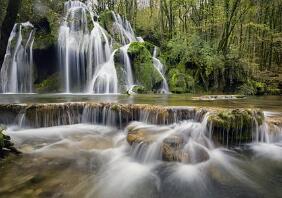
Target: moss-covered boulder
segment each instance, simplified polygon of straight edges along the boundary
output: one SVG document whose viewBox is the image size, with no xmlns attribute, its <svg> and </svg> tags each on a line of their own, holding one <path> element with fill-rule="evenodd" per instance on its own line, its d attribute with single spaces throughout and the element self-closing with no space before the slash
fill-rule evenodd
<svg viewBox="0 0 282 198">
<path fill-rule="evenodd" d="M 11 143 L 11 138 L 7 135 L 4 134 L 4 132 L 5 132 L 3 128 L 0 128 L 0 158 L 2 158 L 6 156 L 10 153 L 19 154 L 19 150 L 18 152 L 14 147 L 12 141 Z"/>
<path fill-rule="evenodd" d="M 226 109 L 224 110 L 218 110 L 210 115 L 208 121 L 210 126 L 212 130 L 213 139 L 221 144 L 229 146 L 230 145 L 235 145 L 243 143 L 251 142 L 253 138 L 253 133 L 256 128 L 257 127 L 263 124 L 264 119 L 264 115 L 262 111 L 257 110 L 239 109 L 234 109 L 232 110 Z"/>
<path fill-rule="evenodd" d="M 131 60 L 133 73 L 134 73 L 136 84 L 144 86 L 145 90 L 147 91 L 151 91 L 156 87 L 161 84 L 162 80 L 163 80 L 160 74 L 154 66 L 153 63 L 152 56 L 148 49 L 146 48 L 145 43 L 137 42 L 133 42 L 130 46 L 128 50 L 129 55 Z"/>
</svg>

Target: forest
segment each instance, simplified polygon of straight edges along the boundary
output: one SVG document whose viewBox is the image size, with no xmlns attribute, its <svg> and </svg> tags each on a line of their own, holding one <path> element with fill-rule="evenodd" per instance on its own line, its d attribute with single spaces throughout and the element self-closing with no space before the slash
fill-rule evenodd
<svg viewBox="0 0 282 198">
<path fill-rule="evenodd" d="M 237 93 L 247 95 L 280 95 L 282 88 L 282 0 L 267 1 L 261 0 L 145 0 L 141 1 L 133 0 L 98 0 L 94 6 L 98 16 L 99 23 L 107 30 L 111 16 L 107 15 L 108 10 L 113 10 L 131 23 L 136 35 L 142 37 L 148 45 L 156 45 L 159 49 L 159 58 L 165 65 L 165 74 L 171 93 Z M 34 50 L 34 63 L 37 67 L 34 82 L 38 90 L 58 91 L 57 79 L 59 63 L 54 60 L 45 62 L 56 55 L 57 38 L 65 0 L 23 0 L 13 1 L 0 1 L 0 27 L 1 31 L 0 66 L 3 62 L 9 36 L 15 22 L 21 22 L 30 21 L 36 27 Z"/>
</svg>

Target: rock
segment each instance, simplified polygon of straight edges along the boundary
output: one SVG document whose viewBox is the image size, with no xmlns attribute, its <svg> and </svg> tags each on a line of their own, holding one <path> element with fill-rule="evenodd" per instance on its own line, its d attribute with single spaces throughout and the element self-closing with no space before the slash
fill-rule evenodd
<svg viewBox="0 0 282 198">
<path fill-rule="evenodd" d="M 153 64 L 153 61 L 152 56 L 148 49 L 146 48 L 145 43 L 137 42 L 132 42 L 128 50 L 128 53 L 132 64 L 132 68 L 135 78 L 136 84 L 141 85 L 145 88 L 145 91 L 151 91 L 160 84 L 163 80 L 160 74 L 155 68 Z"/>
<path fill-rule="evenodd" d="M 232 110 L 228 109 L 226 110 L 217 110 L 210 116 L 208 120 L 209 124 L 212 128 L 213 135 L 213 139 L 218 142 L 224 145 L 233 145 L 250 142 L 252 141 L 252 134 L 254 127 L 262 125 L 264 120 L 264 113 L 258 110 L 238 109 L 234 109 Z"/>
<path fill-rule="evenodd" d="M 127 136 L 127 140 L 130 145 L 136 144 L 143 143 L 149 144 L 156 140 L 157 136 L 157 134 L 151 131 L 150 132 L 150 128 L 143 127 L 139 127 L 138 124 L 139 123 L 131 123 L 127 128 L 128 132 Z"/>
<path fill-rule="evenodd" d="M 185 153 L 183 150 L 184 142 L 184 138 L 176 135 L 172 135 L 167 138 L 165 138 L 162 144 L 161 149 L 162 155 L 162 159 L 165 161 L 176 161 L 183 162 L 188 160 L 188 153 Z"/>
<path fill-rule="evenodd" d="M 20 152 L 16 150 L 11 141 L 11 138 L 7 135 L 4 134 L 4 129 L 0 129 L 0 158 L 2 158 L 6 156 L 10 153 L 17 154 L 21 153 Z"/>
<path fill-rule="evenodd" d="M 161 144 L 160 149 L 162 158 L 163 159 L 161 160 L 173 162 L 171 161 L 177 161 L 181 162 L 188 161 L 188 153 L 183 152 L 183 146 L 185 145 L 183 137 L 176 135 L 172 135 L 166 138 L 165 138 Z M 127 139 L 128 143 L 131 145 L 143 143 L 148 145 L 156 141 L 161 131 L 157 132 L 150 130 L 150 128 L 144 127 L 143 128 L 139 127 L 137 123 L 133 123 L 127 127 L 128 132 Z"/>
</svg>

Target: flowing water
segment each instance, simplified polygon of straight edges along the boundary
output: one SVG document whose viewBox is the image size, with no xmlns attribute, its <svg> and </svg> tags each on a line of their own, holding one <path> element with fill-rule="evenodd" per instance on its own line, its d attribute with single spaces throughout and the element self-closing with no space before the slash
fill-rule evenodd
<svg viewBox="0 0 282 198">
<path fill-rule="evenodd" d="M 4 197 L 91 197 L 103 198 L 118 197 L 122 198 L 135 197 L 214 197 L 280 197 L 282 190 L 282 132 L 280 127 L 270 127 L 267 123 L 253 128 L 253 139 L 251 143 L 228 147 L 221 146 L 212 138 L 213 132 L 208 122 L 208 118 L 212 112 L 201 111 L 186 107 L 171 107 L 173 111 L 172 117 L 159 123 L 158 115 L 163 115 L 161 109 L 155 111 L 152 107 L 138 106 L 140 113 L 124 105 L 121 114 L 113 114 L 117 106 L 92 106 L 91 103 L 87 104 L 79 103 L 64 107 L 64 104 L 38 104 L 45 110 L 38 110 L 36 114 L 33 107 L 25 112 L 14 107 L 14 111 L 20 111 L 19 115 L 6 115 L 6 119 L 16 119 L 21 121 L 8 124 L 7 132 L 11 137 L 16 147 L 23 153 L 19 156 L 11 156 L 1 161 L 0 194 Z M 277 117 L 281 119 L 281 98 L 271 98 L 260 100 L 260 98 L 253 99 L 235 100 L 237 107 L 244 107 L 248 104 L 254 107 L 264 101 L 262 108 L 266 117 Z M 164 151 L 176 143 L 180 143 L 175 152 L 177 159 L 173 161 L 165 160 Z M 127 137 L 132 131 L 141 132 L 144 136 L 143 141 L 130 144 Z M 136 96 L 136 102 L 151 103 L 144 95 L 143 99 Z M 34 127 L 23 120 L 37 118 L 32 122 L 40 124 Z M 131 103 L 128 96 L 125 102 L 125 96 L 117 96 L 123 103 Z M 59 123 L 50 126 L 51 120 L 61 118 Z M 73 119 L 72 121 L 63 120 L 66 116 Z M 155 100 L 160 100 L 164 96 L 156 96 Z M 185 114 L 180 110 L 184 108 L 189 114 Z M 46 127 L 40 128 L 41 123 L 46 123 Z M 96 96 L 105 102 L 104 96 Z M 92 98 L 89 102 L 100 101 Z M 1 116 L 5 117 L 3 110 Z M 177 96 L 168 95 L 173 98 Z M 79 108 L 83 104 L 83 109 Z"/>
<path fill-rule="evenodd" d="M 125 72 L 125 86 L 126 90 L 131 90 L 134 84 L 134 76 L 132 71 L 132 67 L 128 53 L 128 48 L 132 42 L 144 42 L 142 38 L 136 37 L 130 22 L 123 18 L 118 14 L 112 11 L 113 25 L 113 30 L 116 35 L 117 33 L 117 38 L 112 38 L 108 32 L 100 26 L 98 22 L 93 19 L 100 16 L 97 16 L 94 9 L 97 5 L 97 1 L 89 1 L 85 4 L 79 1 L 69 1 L 65 3 L 65 14 L 60 29 L 58 39 L 60 63 L 65 93 L 73 93 L 77 92 L 81 93 L 110 94 L 121 92 L 120 88 L 122 79 L 118 79 L 114 60 L 117 50 L 113 50 L 112 43 L 118 43 L 122 45 L 119 50 L 121 53 L 123 62 L 121 63 Z M 155 55 L 153 58 L 154 65 L 156 69 L 160 74 L 164 80 L 160 92 L 168 93 L 168 88 L 163 71 L 159 71 L 163 66 L 160 61 Z M 88 27 L 92 25 L 94 28 L 90 31 Z"/>
<path fill-rule="evenodd" d="M 113 35 L 105 30 L 98 22 L 97 7 L 100 2 L 89 0 L 84 2 L 76 0 L 70 0 L 65 2 L 63 16 L 58 34 L 58 53 L 60 69 L 60 75 L 62 82 L 64 93 L 81 93 L 104 94 L 114 94 L 131 90 L 136 82 L 135 82 L 129 55 L 128 50 L 132 42 L 145 42 L 141 37 L 136 37 L 130 22 L 115 12 L 112 12 L 112 23 Z M 0 76 L 1 84 L 1 91 L 4 93 L 32 93 L 34 80 L 33 63 L 33 44 L 35 31 L 31 23 L 23 23 L 15 24 L 10 36 L 5 57 Z M 153 60 L 155 68 L 163 78 L 163 82 L 160 89 L 161 93 L 168 93 L 168 88 L 165 77 L 163 70 L 162 72 L 163 65 L 157 57 L 153 55 Z M 121 60 L 122 69 L 124 72 L 124 79 L 118 79 L 116 68 L 115 55 L 118 50 L 122 56 Z M 113 49 L 114 44 L 122 45 L 119 49 Z M 140 1 L 141 5 L 147 4 Z M 124 88 L 123 81 L 125 81 L 125 91 Z"/>
<path fill-rule="evenodd" d="M 15 24 L 9 38 L 5 56 L 1 70 L 0 76 L 2 93 L 33 93 L 33 53 L 32 49 L 34 40 L 34 29 L 32 24 L 28 22 L 24 23 L 19 23 Z"/>
<path fill-rule="evenodd" d="M 165 77 L 165 73 L 164 66 L 161 62 L 157 57 L 157 47 L 154 48 L 153 57 L 153 63 L 156 69 L 159 73 L 161 76 L 163 80 L 162 85 L 161 83 L 160 93 L 163 93 L 168 94 L 169 92 L 169 87 L 167 81 Z"/>
<path fill-rule="evenodd" d="M 29 23 L 15 24 L 10 37 L 4 62 L 1 71 L 1 91 L 8 94 L 0 94 L 0 123 L 7 127 L 6 132 L 21 155 L 10 155 L 0 161 L 0 197 L 66 197 L 129 198 L 216 197 L 249 197 L 282 197 L 282 140 L 281 115 L 282 111 L 281 96 L 273 97 L 226 98 L 225 96 L 217 97 L 198 98 L 188 95 L 120 95 L 120 81 L 124 80 L 126 89 L 131 90 L 136 83 L 128 52 L 131 42 L 144 42 L 142 38 L 136 37 L 131 24 L 117 13 L 112 12 L 114 32 L 118 38 L 111 38 L 95 19 L 99 17 L 93 8 L 100 3 L 95 0 L 89 0 L 84 3 L 80 1 L 67 1 L 58 37 L 58 48 L 65 94 L 11 94 L 15 93 L 32 93 L 33 60 L 32 47 L 34 39 L 33 26 Z M 235 137 L 223 136 L 230 133 L 224 131 L 218 134 L 209 119 L 219 108 L 262 108 L 266 119 L 260 126 L 253 111 L 250 142 L 246 143 L 237 140 L 246 130 L 239 126 Z M 163 78 L 159 93 L 169 93 L 164 66 L 157 57 L 157 47 L 151 57 L 155 68 Z M 115 56 L 119 50 L 126 79 L 118 79 L 115 64 Z M 137 1 L 140 8 L 150 7 L 151 1 Z M 114 50 L 113 45 L 116 41 L 123 46 Z M 170 105 L 168 106 L 155 106 L 147 104 Z M 220 143 L 220 139 L 227 139 L 227 142 Z M 74 92 L 87 94 L 69 94 Z"/>
</svg>

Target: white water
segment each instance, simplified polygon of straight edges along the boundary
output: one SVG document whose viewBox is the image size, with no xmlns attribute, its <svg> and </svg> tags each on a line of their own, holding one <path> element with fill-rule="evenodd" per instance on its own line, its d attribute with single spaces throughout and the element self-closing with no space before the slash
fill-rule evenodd
<svg viewBox="0 0 282 198">
<path fill-rule="evenodd" d="M 142 197 L 187 197 L 187 193 L 192 197 L 219 197 L 234 196 L 229 192 L 234 191 L 237 195 L 251 197 L 245 194 L 246 189 L 254 196 L 262 196 L 264 183 L 260 184 L 256 176 L 265 176 L 260 172 L 269 168 L 255 161 L 246 161 L 235 151 L 215 146 L 211 136 L 211 132 L 207 126 L 208 113 L 201 122 L 189 120 L 166 126 L 149 125 L 143 122 L 132 122 L 125 130 L 120 131 L 115 128 L 104 126 L 83 124 L 35 129 L 21 129 L 9 128 L 8 133 L 18 148 L 29 156 L 33 156 L 34 161 L 29 166 L 34 166 L 36 171 L 39 167 L 35 166 L 43 160 L 48 160 L 48 168 L 52 167 L 61 161 L 67 162 L 68 168 L 72 167 L 71 173 L 89 174 L 86 180 L 82 180 L 71 184 L 72 189 L 68 189 L 69 195 L 85 195 L 82 197 L 91 197 L 106 198 L 115 197 L 119 198 Z M 250 144 L 254 154 L 255 159 L 265 159 L 282 164 L 281 138 L 275 140 L 281 143 L 257 143 L 254 136 L 254 142 Z M 183 138 L 183 145 L 178 148 L 184 157 L 178 162 L 168 162 L 162 161 L 161 147 L 163 142 L 171 142 L 173 136 Z M 127 130 L 140 130 L 153 141 L 149 144 L 141 143 L 130 146 L 126 140 Z M 56 180 L 72 179 L 70 174 L 69 178 L 58 176 Z M 222 184 L 226 187 L 226 192 L 218 189 Z M 64 172 L 66 168 L 62 168 L 59 172 Z M 271 130 L 266 133 L 271 137 Z M 43 189 L 49 189 L 47 184 Z"/>
<path fill-rule="evenodd" d="M 153 57 L 153 62 L 154 66 L 161 76 L 163 80 L 161 85 L 160 92 L 161 93 L 163 93 L 168 94 L 169 92 L 169 87 L 167 81 L 165 77 L 164 65 L 161 62 L 157 57 L 157 47 L 154 48 Z"/>
<path fill-rule="evenodd" d="M 64 88 L 66 93 L 75 92 L 83 92 L 87 91 L 95 93 L 117 93 L 117 82 L 115 74 L 116 74 L 114 64 L 110 66 L 108 65 L 113 63 L 112 58 L 112 50 L 109 39 L 106 35 L 105 31 L 98 23 L 93 20 L 94 13 L 83 3 L 79 1 L 69 1 L 65 3 L 65 16 L 59 32 L 59 52 L 60 62 L 62 66 L 62 73 L 64 73 Z M 94 27 L 90 33 L 88 27 L 91 22 Z M 106 73 L 110 73 L 106 78 L 104 70 L 107 70 Z M 89 15 L 91 17 L 91 21 L 87 20 Z M 109 84 L 116 83 L 112 86 Z"/>
<path fill-rule="evenodd" d="M 131 43 L 139 41 L 143 43 L 143 39 L 136 38 L 135 34 L 131 25 L 127 20 L 122 18 L 119 14 L 112 12 L 112 16 L 114 20 L 113 27 L 114 33 L 118 35 L 118 41 L 114 41 L 114 39 L 109 37 L 109 34 L 100 26 L 98 22 L 94 21 L 95 11 L 98 2 L 94 1 L 89 1 L 85 4 L 79 1 L 69 1 L 65 3 L 65 15 L 60 28 L 58 41 L 59 47 L 59 53 L 61 69 L 63 76 L 64 92 L 68 93 L 77 92 L 84 92 L 101 94 L 120 93 L 119 87 L 122 79 L 118 79 L 114 60 L 115 52 L 112 48 L 112 42 L 118 42 L 123 45 L 119 49 L 122 56 L 124 76 L 125 88 L 130 91 L 134 86 L 134 76 L 132 71 L 132 67 L 128 53 L 128 49 Z M 164 75 L 160 70 L 163 66 L 155 56 L 153 59 L 156 70 L 159 71 L 164 80 L 160 92 L 164 93 L 168 93 L 168 87 Z M 88 28 L 91 23 L 94 27 L 90 32 Z M 88 20 L 90 15 L 91 21 Z"/>
<path fill-rule="evenodd" d="M 3 93 L 32 93 L 33 89 L 33 53 L 32 49 L 34 40 L 34 31 L 33 26 L 30 22 L 15 24 L 9 38 L 5 56 L 1 71 L 0 77 L 1 81 L 1 89 Z"/>
</svg>

